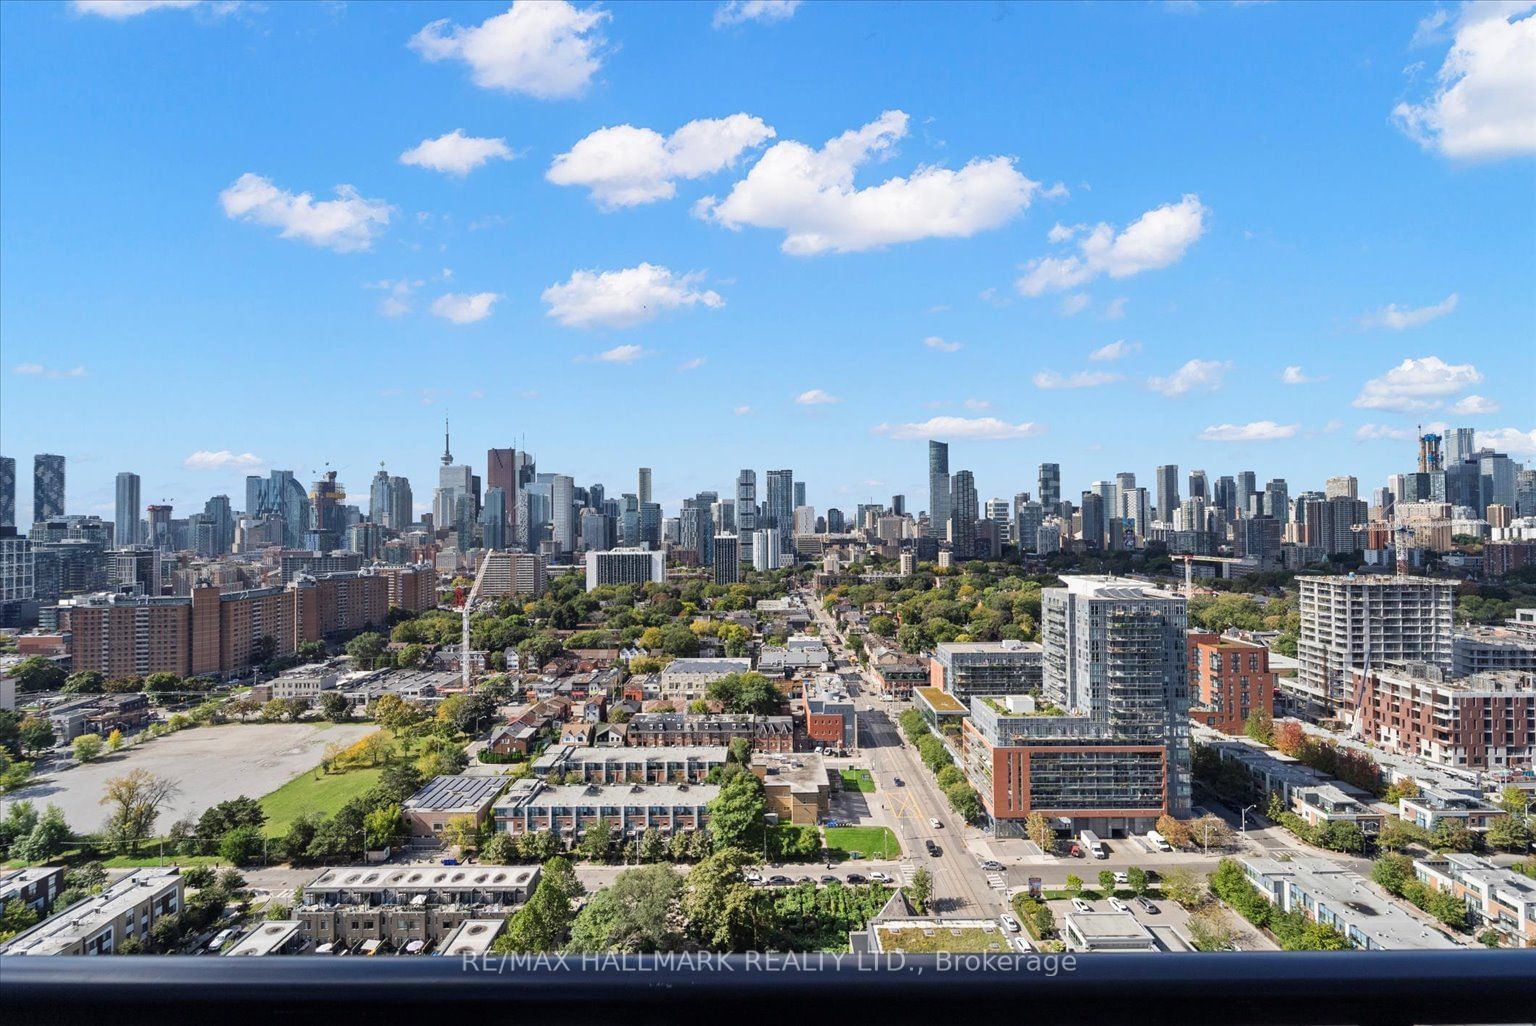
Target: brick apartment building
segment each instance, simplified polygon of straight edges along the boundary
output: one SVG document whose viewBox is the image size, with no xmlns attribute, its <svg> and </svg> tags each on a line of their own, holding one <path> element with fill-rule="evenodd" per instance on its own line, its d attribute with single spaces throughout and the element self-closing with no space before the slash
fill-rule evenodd
<svg viewBox="0 0 1536 1026">
<path fill-rule="evenodd" d="M 388 587 L 388 605 L 415 613 L 424 612 L 436 607 L 438 603 L 438 576 L 435 568 L 429 564 L 403 565 L 389 565 L 377 567 L 375 572 L 386 579 Z"/>
<path fill-rule="evenodd" d="M 795 749 L 795 736 L 792 716 L 757 716 L 740 714 L 698 715 L 675 713 L 643 713 L 633 716 L 627 725 L 626 745 L 633 747 L 685 746 L 690 747 L 728 746 L 731 740 L 739 737 L 748 740 L 756 752 L 787 753 Z"/>
<path fill-rule="evenodd" d="M 1226 734 L 1239 734 L 1251 712 L 1261 712 L 1272 715 L 1276 675 L 1269 668 L 1267 646 L 1193 630 L 1187 633 L 1191 701 L 1191 718 Z"/>
<path fill-rule="evenodd" d="M 1418 757 L 1439 765 L 1479 770 L 1531 766 L 1536 756 L 1536 672 L 1494 671 L 1451 680 L 1436 666 L 1414 664 L 1352 673 L 1360 700 L 1351 718 L 1352 733 L 1392 752 Z"/>
<path fill-rule="evenodd" d="M 101 671 L 108 679 L 165 671 L 184 677 L 235 673 L 254 663 L 253 651 L 262 638 L 271 638 L 276 655 L 293 653 L 299 644 L 386 623 L 388 606 L 387 578 L 365 571 L 300 578 L 284 589 L 274 587 L 224 592 L 213 586 L 196 587 L 189 596 L 135 596 L 101 593 L 63 600 L 58 607 L 58 630 L 70 633 L 73 669 Z"/>
</svg>

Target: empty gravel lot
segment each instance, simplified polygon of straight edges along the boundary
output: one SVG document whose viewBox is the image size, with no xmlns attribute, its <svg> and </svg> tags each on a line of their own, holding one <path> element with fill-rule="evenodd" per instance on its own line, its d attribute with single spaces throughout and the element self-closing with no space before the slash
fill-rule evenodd
<svg viewBox="0 0 1536 1026">
<path fill-rule="evenodd" d="M 334 742 L 349 743 L 377 729 L 370 724 L 275 724 L 267 725 L 229 725 L 188 730 L 159 738 L 92 763 L 49 772 L 37 783 L 6 797 L 6 802 L 28 798 L 40 809 L 48 803 L 60 805 L 70 826 L 77 832 L 93 832 L 104 827 L 110 811 L 99 803 L 108 780 L 138 768 L 175 781 L 181 789 L 155 824 L 159 833 L 184 816 L 196 816 L 213 804 L 241 795 L 259 798 L 318 763 L 326 746 Z"/>
</svg>

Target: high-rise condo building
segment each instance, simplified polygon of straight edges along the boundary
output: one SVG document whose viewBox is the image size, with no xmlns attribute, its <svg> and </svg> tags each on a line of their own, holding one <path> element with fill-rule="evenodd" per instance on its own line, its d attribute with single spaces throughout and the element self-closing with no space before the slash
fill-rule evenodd
<svg viewBox="0 0 1536 1026">
<path fill-rule="evenodd" d="M 758 526 L 758 512 L 756 482 L 756 471 L 749 469 L 742 469 L 739 473 L 736 486 L 735 520 L 738 534 L 744 538 Z"/>
<path fill-rule="evenodd" d="M 481 522 L 484 547 L 491 550 L 507 549 L 507 521 L 506 496 L 501 487 L 491 487 L 486 493 L 484 507 L 482 511 Z"/>
<path fill-rule="evenodd" d="M 976 549 L 976 524 L 979 514 L 977 493 L 972 471 L 962 470 L 955 473 L 950 491 L 951 507 L 948 538 L 955 558 L 963 560 L 975 558 Z"/>
<path fill-rule="evenodd" d="M 1081 530 L 1080 537 L 1085 547 L 1090 550 L 1101 550 L 1105 548 L 1106 530 L 1105 501 L 1097 492 L 1083 492 L 1081 496 Z"/>
<path fill-rule="evenodd" d="M 738 543 L 739 539 L 735 534 L 723 533 L 715 536 L 713 540 L 713 574 L 715 584 L 733 584 L 740 582 L 740 560 Z"/>
<path fill-rule="evenodd" d="M 391 501 L 390 518 L 386 526 L 394 530 L 403 531 L 415 520 L 412 488 L 408 479 L 404 476 L 390 475 L 390 495 Z"/>
<path fill-rule="evenodd" d="M 663 583 L 665 579 L 665 553 L 659 549 L 653 550 L 630 548 L 605 551 L 591 551 L 586 554 L 586 590 L 590 591 L 602 585 L 633 583 Z"/>
<path fill-rule="evenodd" d="M 1175 465 L 1161 465 L 1155 469 L 1155 500 L 1158 520 L 1165 523 L 1172 523 L 1173 513 L 1180 505 L 1180 500 L 1178 480 L 1179 468 Z"/>
<path fill-rule="evenodd" d="M 571 476 L 556 474 L 551 484 L 552 522 L 552 538 L 559 552 L 563 554 L 574 552 L 576 535 L 576 509 L 574 497 L 574 480 Z"/>
<path fill-rule="evenodd" d="M 390 526 L 393 511 L 390 485 L 391 477 L 382 465 L 370 482 L 368 515 L 371 522 L 384 526 Z"/>
<path fill-rule="evenodd" d="M 1023 836 L 1030 813 L 1070 819 L 1074 830 L 1091 829 L 1109 837 L 1149 829 L 1161 815 L 1187 816 L 1190 809 L 1189 695 L 1186 668 L 1186 610 L 1183 597 L 1120 578 L 1065 576 L 1062 587 L 1042 591 L 1041 626 L 1043 658 L 1041 694 L 993 699 L 973 698 L 962 731 L 965 770 L 992 821 L 997 836 Z"/>
<path fill-rule="evenodd" d="M 788 469 L 768 471 L 766 477 L 767 494 L 766 499 L 767 513 L 779 540 L 779 551 L 783 553 L 793 551 L 793 471 Z"/>
<path fill-rule="evenodd" d="M 139 475 L 129 472 L 119 472 L 116 477 L 114 546 L 121 548 L 138 544 L 140 540 L 141 479 Z"/>
<path fill-rule="evenodd" d="M 0 456 L 0 527 L 16 527 L 15 503 L 16 481 L 16 464 L 14 458 Z"/>
<path fill-rule="evenodd" d="M 1038 468 L 1038 485 L 1039 501 L 1045 509 L 1054 512 L 1058 510 L 1061 502 L 1061 481 L 1059 464 L 1051 463 L 1041 463 Z"/>
<path fill-rule="evenodd" d="M 794 490 L 794 498 L 793 503 L 795 507 L 807 506 L 806 497 L 806 484 L 802 481 L 796 481 L 793 486 Z"/>
<path fill-rule="evenodd" d="M 33 508 L 33 523 L 65 515 L 65 456 L 53 454 L 37 454 L 34 459 Z"/>
<path fill-rule="evenodd" d="M 1188 476 L 1188 497 L 1206 500 L 1210 499 L 1208 480 L 1205 470 L 1191 470 Z"/>
<path fill-rule="evenodd" d="M 1316 715 L 1351 706 L 1350 670 L 1413 663 L 1429 663 L 1448 671 L 1453 667 L 1452 636 L 1455 595 L 1452 581 L 1397 575 L 1359 576 L 1351 575 L 1298 576 L 1300 628 L 1297 643 L 1298 671 L 1293 683 L 1282 678 L 1281 688 L 1292 695 L 1304 714 Z"/>
<path fill-rule="evenodd" d="M 1241 516 L 1254 515 L 1253 499 L 1257 492 L 1256 475 L 1254 471 L 1239 471 L 1236 480 L 1236 488 L 1234 502 L 1234 508 L 1236 513 Z"/>
<path fill-rule="evenodd" d="M 1348 475 L 1341 475 L 1328 478 L 1325 484 L 1325 493 L 1326 498 L 1343 497 L 1353 499 L 1358 498 L 1358 481 L 1356 477 Z"/>
<path fill-rule="evenodd" d="M 1473 428 L 1462 427 L 1449 429 L 1444 436 L 1444 460 L 1447 467 L 1472 457 L 1476 451 L 1475 432 Z"/>
<path fill-rule="evenodd" d="M 951 513 L 951 504 L 949 464 L 949 448 L 947 443 L 930 440 L 928 444 L 929 518 L 932 534 L 942 538 L 947 529 Z"/>
<path fill-rule="evenodd" d="M 637 495 L 642 504 L 653 502 L 652 485 L 652 469 L 648 467 L 638 468 Z"/>
</svg>

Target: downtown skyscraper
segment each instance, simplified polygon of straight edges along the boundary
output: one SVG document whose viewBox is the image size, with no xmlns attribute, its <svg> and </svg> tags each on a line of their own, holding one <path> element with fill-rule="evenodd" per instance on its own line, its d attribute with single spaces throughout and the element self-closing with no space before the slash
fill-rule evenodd
<svg viewBox="0 0 1536 1026">
<path fill-rule="evenodd" d="M 950 518 L 951 504 L 948 443 L 929 440 L 928 445 L 929 518 L 931 533 L 937 537 L 944 538 Z"/>
<path fill-rule="evenodd" d="M 65 456 L 53 454 L 37 454 L 34 458 L 33 523 L 40 522 L 53 517 L 63 516 L 65 512 Z"/>
<path fill-rule="evenodd" d="M 793 546 L 793 493 L 794 477 L 792 469 L 767 471 L 766 480 L 767 491 L 766 500 L 767 514 L 778 537 L 778 552 L 789 552 Z"/>
<path fill-rule="evenodd" d="M 116 474 L 115 491 L 115 520 L 114 543 L 116 547 L 125 547 L 137 544 L 140 539 L 141 480 L 139 475 L 127 471 Z"/>
</svg>

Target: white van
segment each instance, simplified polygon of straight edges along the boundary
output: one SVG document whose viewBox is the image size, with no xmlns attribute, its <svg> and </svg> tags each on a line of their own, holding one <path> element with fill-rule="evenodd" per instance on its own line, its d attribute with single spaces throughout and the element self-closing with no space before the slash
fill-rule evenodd
<svg viewBox="0 0 1536 1026">
<path fill-rule="evenodd" d="M 1147 846 L 1152 850 L 1160 852 L 1170 852 L 1173 850 L 1171 845 L 1157 830 L 1149 830 L 1146 835 Z"/>
</svg>

